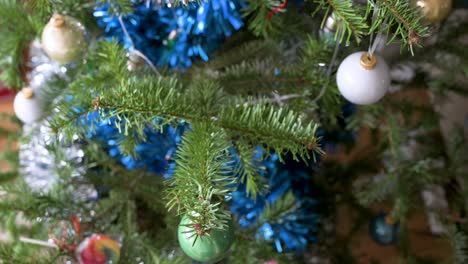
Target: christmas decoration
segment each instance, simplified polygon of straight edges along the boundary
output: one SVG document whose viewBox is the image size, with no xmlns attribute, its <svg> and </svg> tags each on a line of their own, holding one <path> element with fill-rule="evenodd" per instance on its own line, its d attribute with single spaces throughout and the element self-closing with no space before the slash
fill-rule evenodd
<svg viewBox="0 0 468 264">
<path fill-rule="evenodd" d="M 132 51 L 127 54 L 128 59 L 127 62 L 127 69 L 130 71 L 134 71 L 144 64 L 145 63 L 144 59 L 135 52 L 133 51 Z"/>
<path fill-rule="evenodd" d="M 99 119 L 99 113 L 96 111 L 88 115 L 86 119 L 81 120 L 80 125 L 86 125 L 90 127 L 87 133 L 87 138 L 100 141 L 111 156 L 120 161 L 127 169 L 132 170 L 140 168 L 145 168 L 151 172 L 163 174 L 167 177 L 172 174 L 175 164 L 173 157 L 175 153 L 177 145 L 181 142 L 181 137 L 183 133 L 188 126 L 180 126 L 176 128 L 166 125 L 162 132 L 153 129 L 149 127 L 145 130 L 146 140 L 135 147 L 136 155 L 124 155 L 118 146 L 117 142 L 123 140 L 126 136 L 119 132 L 115 119 Z M 159 122 L 157 120 L 153 122 Z"/>
<path fill-rule="evenodd" d="M 422 191 L 421 195 L 425 205 L 427 212 L 426 211 L 428 221 L 430 228 L 432 234 L 437 235 L 443 235 L 447 232 L 446 228 L 441 220 L 438 216 L 437 212 L 449 212 L 448 203 L 444 189 L 439 185 L 428 186 L 427 189 Z"/>
<path fill-rule="evenodd" d="M 374 54 L 372 55 L 366 52 L 356 52 L 345 58 L 339 66 L 336 79 L 339 90 L 344 97 L 349 101 L 355 104 L 364 105 L 373 104 L 382 98 L 385 94 L 390 84 L 390 77 L 389 68 L 383 58 Z"/>
<path fill-rule="evenodd" d="M 336 31 L 338 27 L 339 19 L 335 14 L 336 13 L 331 13 L 327 18 L 323 27 L 319 32 L 320 37 L 325 40 L 334 42 L 335 41 L 335 37 Z"/>
<path fill-rule="evenodd" d="M 58 14 L 54 14 L 45 27 L 42 34 L 42 47 L 49 57 L 59 62 L 64 64 L 76 61 L 81 58 L 87 46 L 86 39 L 86 32 L 84 26 L 77 20 L 71 17 Z"/>
<path fill-rule="evenodd" d="M 415 6 L 420 7 L 424 16 L 427 21 L 434 23 L 440 22 L 447 18 L 452 8 L 452 0 L 415 0 Z"/>
<path fill-rule="evenodd" d="M 369 232 L 371 236 L 375 242 L 381 245 L 389 245 L 394 243 L 397 241 L 399 232 L 399 223 L 394 220 L 390 215 L 384 214 L 380 214 L 371 220 L 369 227 Z"/>
<path fill-rule="evenodd" d="M 172 68 L 183 68 L 190 67 L 195 58 L 200 58 L 207 62 L 209 58 L 208 53 L 214 50 L 223 42 L 225 38 L 231 36 L 232 32 L 241 28 L 243 24 L 240 10 L 245 6 L 241 0 L 214 0 L 200 3 L 191 3 L 183 7 L 166 7 L 152 1 L 141 1 L 134 5 L 134 11 L 122 17 L 122 21 L 131 39 L 129 39 L 119 22 L 118 17 L 108 4 L 103 5 L 96 8 L 94 15 L 98 20 L 98 25 L 105 29 L 107 40 L 116 39 L 122 42 L 128 50 L 137 49 L 147 56 L 156 66 L 168 66 Z"/>
<path fill-rule="evenodd" d="M 464 222 L 463 177 L 466 173 L 467 155 L 461 132 L 449 132 L 446 149 L 439 132 L 434 130 L 442 116 L 431 108 L 432 98 L 424 93 L 425 88 L 444 98 L 449 90 L 462 92 L 468 75 L 463 63 L 468 60 L 463 48 L 466 20 L 456 12 L 450 19 L 431 28 L 423 21 L 421 12 L 408 1 L 353 1 L 175 0 L 87 1 L 0 1 L 0 34 L 4 44 L 0 50 L 1 79 L 13 87 L 29 86 L 44 107 L 43 119 L 23 125 L 24 131 L 18 131 L 7 115 L 1 115 L 0 152 L 0 227 L 12 232 L 10 243 L 1 243 L 0 258 L 11 262 L 72 263 L 184 263 L 190 258 L 181 249 L 205 262 L 238 262 L 271 264 L 301 262 L 309 264 L 384 261 L 364 245 L 365 255 L 357 252 L 353 242 L 362 240 L 362 232 L 341 228 L 343 215 L 362 222 L 375 202 L 391 199 L 399 221 L 414 225 L 412 214 L 425 213 L 411 210 L 424 202 L 417 195 L 434 184 L 443 184 L 447 204 L 441 207 L 429 199 L 439 200 L 441 192 L 429 197 L 427 207 L 441 214 L 453 249 L 462 249 L 467 230 L 460 228 Z M 60 62 L 42 54 L 29 54 L 26 47 L 42 32 L 44 18 L 54 10 L 75 16 L 92 30 L 86 64 Z M 404 82 L 418 87 L 405 87 L 383 103 L 361 109 L 354 115 L 354 103 L 371 104 L 386 94 L 378 70 L 381 57 L 392 63 L 414 62 L 414 74 Z M 382 243 L 399 242 L 402 256 L 382 256 L 388 261 L 402 259 L 417 260 L 422 256 L 410 249 L 415 229 L 405 229 L 398 238 L 399 225 L 389 215 L 372 221 L 369 231 Z M 358 56 L 351 71 L 344 61 L 338 71 L 341 41 L 316 39 L 319 24 L 325 25 L 323 32 L 346 42 L 352 52 L 369 48 L 369 53 Z M 347 103 L 330 81 L 332 75 L 344 78 L 341 70 L 353 77 L 337 81 L 339 88 L 359 97 Z M 398 42 L 399 57 L 388 58 L 379 51 L 380 44 Z M 414 149 L 406 137 L 414 130 L 422 130 L 417 139 L 425 147 Z M 379 173 L 380 179 L 360 188 L 354 183 L 367 176 Z M 465 264 L 466 251 L 454 250 L 454 256 L 445 257 Z M 17 214 L 29 220 L 28 226 L 17 226 Z M 428 65 L 436 65 L 438 77 L 426 73 Z M 245 22 L 247 27 L 219 46 Z M 95 184 L 106 191 L 98 200 Z M 179 228 L 181 242 L 177 243 L 174 228 Z M 67 222 L 62 220 L 71 214 L 78 216 Z M 123 246 L 119 249 L 120 236 L 125 236 Z M 457 110 L 458 117 L 466 118 L 464 112 Z M 78 219 L 82 220 L 85 231 L 81 231 Z M 358 136 L 357 144 L 343 144 L 354 140 Z M 49 230 L 49 241 L 43 240 Z"/>
<path fill-rule="evenodd" d="M 113 264 L 118 263 L 120 256 L 120 247 L 116 241 L 109 237 L 105 235 L 99 234 L 94 234 L 82 241 L 76 251 L 76 256 L 80 264 Z"/>
<path fill-rule="evenodd" d="M 269 187 L 269 191 L 252 198 L 247 195 L 244 185 L 239 186 L 238 190 L 233 193 L 231 203 L 231 211 L 239 220 L 239 224 L 241 228 L 252 228 L 258 224 L 266 207 L 288 196 L 288 191 L 292 190 L 294 194 L 292 207 L 285 213 L 281 217 L 270 222 L 264 222 L 256 231 L 256 238 L 261 241 L 266 241 L 272 243 L 277 251 L 281 253 L 288 251 L 301 251 L 305 250 L 310 242 L 314 242 L 317 238 L 315 233 L 319 219 L 318 215 L 314 213 L 317 202 L 313 197 L 313 192 L 309 184 L 311 176 L 316 168 L 305 163 L 294 161 L 291 156 L 284 157 L 284 163 L 280 162 L 277 154 L 273 154 L 264 161 L 258 161 L 262 155 L 262 151 L 259 147 L 254 158 L 257 162 L 256 167 L 259 168 L 259 174 L 265 178 L 266 183 Z"/>
<path fill-rule="evenodd" d="M 38 120 L 42 117 L 43 112 L 41 103 L 33 90 L 29 87 L 25 87 L 15 96 L 14 103 L 14 110 L 17 117 L 24 123 L 32 123 Z"/>
<path fill-rule="evenodd" d="M 67 82 L 70 81 L 69 73 L 75 69 L 74 65 L 69 64 L 63 65 L 49 58 L 42 48 L 40 43 L 37 39 L 31 43 L 29 47 L 27 67 L 29 70 L 26 74 L 26 78 L 29 82 L 29 86 L 40 96 L 45 90 L 50 90 L 50 86 L 59 81 L 63 81 Z"/>
<path fill-rule="evenodd" d="M 98 196 L 96 189 L 91 185 L 82 179 L 87 169 L 83 166 L 84 152 L 78 142 L 74 144 L 64 144 L 63 139 L 63 135 L 52 133 L 50 126 L 46 120 L 39 123 L 27 125 L 24 128 L 25 135 L 29 140 L 20 143 L 19 147 L 20 169 L 20 173 L 27 184 L 33 192 L 40 193 L 48 193 L 59 184 L 63 184 L 69 193 L 78 201 L 89 201 L 96 200 Z M 74 168 L 68 178 L 60 177 L 60 173 L 66 166 Z M 60 151 L 51 151 L 52 147 L 61 146 Z M 67 184 L 66 181 L 73 182 L 80 182 L 80 184 Z"/>
<path fill-rule="evenodd" d="M 201 235 L 198 235 L 193 223 L 187 216 L 183 216 L 178 228 L 178 237 L 179 243 L 183 251 L 190 257 L 195 260 L 203 262 L 212 263 L 219 261 L 225 257 L 233 242 L 234 238 L 232 223 L 231 222 L 226 230 L 211 229 L 209 233 Z"/>
<path fill-rule="evenodd" d="M 61 221 L 51 226 L 51 228 L 49 231 L 49 242 L 51 242 L 57 247 L 61 249 L 66 251 L 73 252 L 76 248 L 78 242 L 82 240 L 81 227 L 79 218 L 73 214 L 68 221 Z"/>
</svg>

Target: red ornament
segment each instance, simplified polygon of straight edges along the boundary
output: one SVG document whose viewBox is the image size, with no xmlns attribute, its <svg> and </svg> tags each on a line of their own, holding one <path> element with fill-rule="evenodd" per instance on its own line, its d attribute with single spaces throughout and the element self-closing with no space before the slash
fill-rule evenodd
<svg viewBox="0 0 468 264">
<path fill-rule="evenodd" d="M 78 260 L 80 264 L 101 264 L 118 263 L 120 255 L 120 248 L 116 241 L 109 237 L 105 235 L 99 234 L 94 234 L 82 242 L 77 249 L 76 254 Z"/>
</svg>

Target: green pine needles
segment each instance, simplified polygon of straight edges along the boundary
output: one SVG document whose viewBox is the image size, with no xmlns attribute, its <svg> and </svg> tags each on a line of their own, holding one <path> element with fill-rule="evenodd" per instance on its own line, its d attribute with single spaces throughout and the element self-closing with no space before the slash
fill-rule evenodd
<svg viewBox="0 0 468 264">
<path fill-rule="evenodd" d="M 224 132 L 207 123 L 201 124 L 193 125 L 192 130 L 187 132 L 183 137 L 182 143 L 177 152 L 177 165 L 174 175 L 170 181 L 166 194 L 169 209 L 176 207 L 178 215 L 186 215 L 194 223 L 199 225 L 196 229 L 199 236 L 208 233 L 212 229 L 227 229 L 230 218 L 230 212 L 220 206 L 237 185 L 238 178 L 232 173 L 233 169 L 233 158 L 230 153 L 228 141 Z"/>
<path fill-rule="evenodd" d="M 167 195 L 169 208 L 177 208 L 178 214 L 186 214 L 202 226 L 204 231 L 225 226 L 230 214 L 221 208 L 222 201 L 239 182 L 234 172 L 240 172 L 240 180 L 247 184 L 249 194 L 255 197 L 260 190 L 259 182 L 252 158 L 256 146 L 262 146 L 266 152 L 274 151 L 281 157 L 290 152 L 295 159 L 305 160 L 323 154 L 315 134 L 318 126 L 315 122 L 304 123 L 300 115 L 292 111 L 269 104 L 266 100 L 259 101 L 249 97 L 228 96 L 215 80 L 203 79 L 195 79 L 186 87 L 178 80 L 180 76 L 161 77 L 144 74 L 131 76 L 126 69 L 124 50 L 114 43 L 102 42 L 94 55 L 90 57 L 90 61 L 99 61 L 100 68 L 78 78 L 71 84 L 68 92 L 74 95 L 74 100 L 62 100 L 54 107 L 58 110 L 51 123 L 54 130 L 64 132 L 70 136 L 77 132 L 76 121 L 98 108 L 103 118 L 114 118 L 120 132 L 128 136 L 128 140 L 119 142 L 120 148 L 130 154 L 137 143 L 145 140 L 144 129 L 149 126 L 161 131 L 167 125 L 177 126 L 189 123 L 192 129 L 185 136 L 177 154 L 177 168 Z M 242 166 L 229 165 L 232 160 L 230 149 L 239 153 L 242 161 Z M 84 102 L 85 111 L 73 111 L 76 102 Z"/>
</svg>

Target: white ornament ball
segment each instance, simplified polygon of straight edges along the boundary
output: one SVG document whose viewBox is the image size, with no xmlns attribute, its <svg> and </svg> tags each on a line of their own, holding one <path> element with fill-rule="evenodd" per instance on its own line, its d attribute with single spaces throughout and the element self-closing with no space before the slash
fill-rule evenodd
<svg viewBox="0 0 468 264">
<path fill-rule="evenodd" d="M 56 61 L 64 64 L 79 60 L 82 56 L 87 47 L 86 36 L 86 31 L 83 25 L 79 21 L 74 18 L 57 14 L 54 14 L 45 27 L 42 34 L 42 47 L 49 57 Z"/>
<path fill-rule="evenodd" d="M 31 88 L 25 88 L 16 95 L 13 106 L 16 116 L 24 123 L 28 124 L 36 121 L 40 119 L 43 113 L 42 110 L 42 106 L 38 99 L 38 97 L 34 95 Z"/>
<path fill-rule="evenodd" d="M 355 104 L 362 105 L 367 105 L 375 103 L 381 99 L 386 93 L 391 83 L 389 68 L 383 58 L 375 54 L 371 57 L 368 56 L 367 52 L 357 52 L 350 55 L 343 60 L 338 69 L 337 76 L 337 85 L 342 95 L 349 101 Z"/>
</svg>

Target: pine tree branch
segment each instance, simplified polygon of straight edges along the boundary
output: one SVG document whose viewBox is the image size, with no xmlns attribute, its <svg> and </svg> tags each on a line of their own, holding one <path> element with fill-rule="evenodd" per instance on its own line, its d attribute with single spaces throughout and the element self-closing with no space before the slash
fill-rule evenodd
<svg viewBox="0 0 468 264">
<path fill-rule="evenodd" d="M 334 12 L 339 22 L 336 23 L 337 27 L 336 32 L 342 32 L 339 41 L 342 42 L 346 37 L 346 42 L 349 42 L 352 36 L 354 35 L 355 39 L 359 42 L 361 38 L 366 32 L 368 28 L 364 17 L 359 14 L 360 8 L 354 4 L 352 0 L 314 0 L 314 2 L 318 4 L 317 10 L 326 10 L 324 20 L 326 19 L 328 14 Z"/>
<path fill-rule="evenodd" d="M 169 181 L 166 193 L 169 211 L 176 206 L 178 215 L 186 215 L 194 223 L 200 226 L 197 229 L 199 236 L 208 233 L 212 229 L 223 229 L 227 228 L 230 217 L 230 212 L 226 210 L 221 209 L 221 204 L 230 193 L 236 185 L 238 177 L 229 175 L 233 169 L 232 158 L 229 153 L 229 145 L 225 133 L 208 124 L 199 124 L 193 126 L 193 130 L 186 133 L 183 137 L 182 142 L 177 151 L 176 162 L 177 164 L 173 178 Z"/>
<path fill-rule="evenodd" d="M 249 17 L 249 29 L 256 35 L 265 37 L 270 35 L 276 31 L 281 24 L 277 21 L 277 15 L 273 20 L 268 20 L 267 17 L 268 13 L 274 8 L 281 5 L 283 1 L 277 0 L 247 0 L 247 6 L 244 10 L 244 17 Z"/>
<path fill-rule="evenodd" d="M 253 157 L 256 151 L 245 146 L 248 144 L 239 144 L 235 143 L 234 147 L 235 147 L 239 159 L 239 163 L 235 171 L 235 175 L 239 175 L 240 181 L 241 183 L 245 184 L 246 193 L 250 197 L 255 198 L 261 191 L 261 186 L 266 184 L 265 179 L 259 175 L 259 169 L 257 165 L 258 161 Z"/>
<path fill-rule="evenodd" d="M 412 45 L 418 45 L 421 39 L 428 36 L 428 27 L 422 24 L 422 15 L 420 11 L 410 6 L 409 1 L 401 0 L 383 0 L 378 2 L 375 0 L 368 1 L 368 9 L 374 8 L 378 8 L 377 12 L 377 16 L 374 23 L 371 27 L 369 31 L 370 34 L 377 32 L 385 32 L 392 35 L 392 38 L 387 42 L 390 43 L 398 36 L 399 36 L 403 45 L 408 45 L 412 51 Z M 396 28 L 396 29 L 392 34 L 392 29 Z"/>
</svg>

